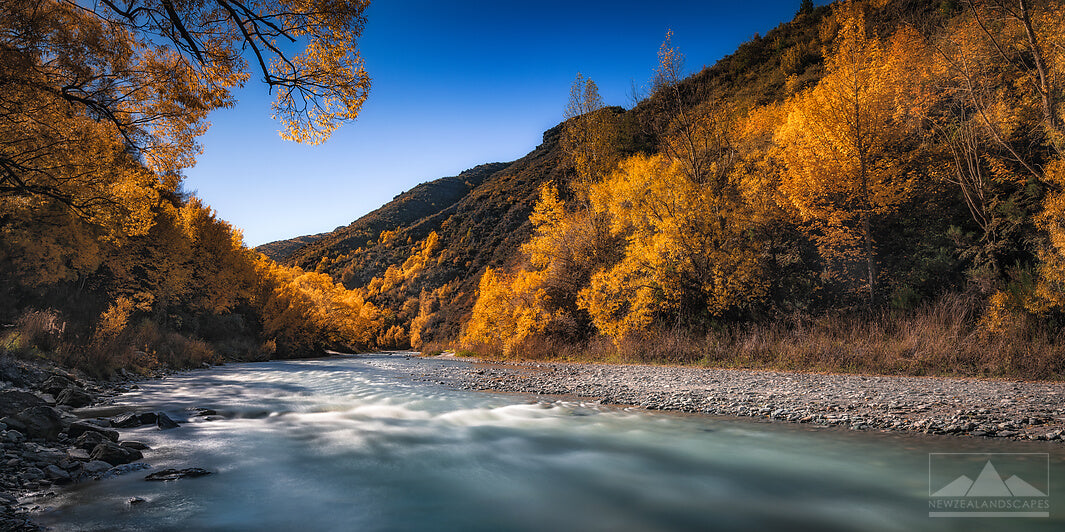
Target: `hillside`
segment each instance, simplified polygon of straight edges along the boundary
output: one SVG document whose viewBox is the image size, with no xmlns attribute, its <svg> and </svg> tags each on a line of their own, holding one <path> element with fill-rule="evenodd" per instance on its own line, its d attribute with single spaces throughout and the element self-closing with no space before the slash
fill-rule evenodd
<svg viewBox="0 0 1065 532">
<path fill-rule="evenodd" d="M 439 238 L 432 264 L 412 278 L 384 283 L 370 290 L 370 300 L 390 313 L 394 323 L 410 333 L 412 321 L 420 314 L 431 313 L 431 319 L 418 325 L 421 343 L 456 339 L 474 303 L 477 284 L 485 268 L 518 267 L 523 260 L 519 249 L 532 233 L 529 217 L 544 183 L 554 183 L 564 191 L 574 172 L 564 164 L 559 142 L 565 123 L 545 132 L 542 144 L 518 161 L 482 165 L 457 175 L 421 184 L 371 213 L 304 246 L 283 260 L 287 264 L 326 273 L 350 288 L 369 288 L 375 278 L 382 282 L 389 268 L 400 271 L 403 264 L 424 246 L 426 237 L 435 232 Z M 817 50 L 809 43 L 816 38 L 821 17 L 829 10 L 820 7 L 812 14 L 803 16 L 741 46 L 736 52 L 682 81 L 681 90 L 694 102 L 726 97 L 747 106 L 785 99 L 784 75 L 796 72 L 808 82 L 819 78 L 820 57 L 816 52 L 804 53 L 781 75 L 781 49 L 798 48 Z M 650 124 L 660 105 L 652 96 L 629 111 L 610 107 L 622 129 L 617 148 L 622 153 L 653 152 L 658 141 Z"/>
<path fill-rule="evenodd" d="M 456 175 L 425 183 L 399 195 L 390 203 L 300 249 L 286 260 L 288 264 L 329 274 L 349 288 L 368 287 L 376 277 L 380 282 L 390 267 L 397 270 L 422 248 L 431 233 L 438 235 L 431 264 L 417 275 L 388 286 L 379 286 L 370 299 L 391 314 L 393 322 L 406 329 L 418 313 L 421 294 L 424 289 L 429 299 L 435 290 L 439 296 L 448 293 L 448 303 L 434 322 L 434 332 L 424 339 L 450 337 L 458 333 L 460 321 L 472 305 L 479 272 L 486 266 L 499 267 L 517 260 L 517 250 L 530 234 L 529 215 L 544 182 L 561 180 L 559 141 L 560 127 L 545 132 L 542 145 L 515 162 L 484 164 Z"/>
<path fill-rule="evenodd" d="M 1065 61 L 1042 53 L 1042 46 L 1060 47 L 1065 14 L 1048 2 L 1007 12 L 990 3 L 963 9 L 954 3 L 919 0 L 883 2 L 853 0 L 819 8 L 807 7 L 790 22 L 755 37 L 715 64 L 685 78 L 684 55 L 665 39 L 648 96 L 632 109 L 604 108 L 595 83 L 577 76 L 563 123 L 545 133 L 542 145 L 517 162 L 470 170 L 481 178 L 455 185 L 454 202 L 412 201 L 416 191 L 298 251 L 288 262 L 332 276 L 371 304 L 380 346 L 457 347 L 496 356 L 539 357 L 562 356 L 898 373 L 957 372 L 962 374 L 1052 376 L 1065 371 L 1059 337 L 1065 318 L 1065 221 L 1062 94 Z"/>
<path fill-rule="evenodd" d="M 300 249 L 330 234 L 331 233 L 320 233 L 318 234 L 301 236 L 283 240 L 279 240 L 263 244 L 253 248 L 257 251 L 263 254 L 272 260 L 279 262 L 283 262 L 290 256 Z"/>
</svg>

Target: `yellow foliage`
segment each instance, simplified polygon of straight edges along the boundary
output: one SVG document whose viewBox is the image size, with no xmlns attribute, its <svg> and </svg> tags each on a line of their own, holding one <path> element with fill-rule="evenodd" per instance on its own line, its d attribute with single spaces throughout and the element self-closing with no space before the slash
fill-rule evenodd
<svg viewBox="0 0 1065 532">
<path fill-rule="evenodd" d="M 542 332 L 552 316 L 543 305 L 546 295 L 543 289 L 537 286 L 541 276 L 536 273 L 523 270 L 513 276 L 508 276 L 487 267 L 478 285 L 478 297 L 463 333 L 462 342 L 467 345 L 485 345 L 498 346 L 507 357 L 514 347 L 532 335 Z"/>
<path fill-rule="evenodd" d="M 118 337 L 127 328 L 129 319 L 134 310 L 134 305 L 133 301 L 125 297 L 119 297 L 100 315 L 94 336 L 94 340 L 98 342 L 105 342 Z"/>
<path fill-rule="evenodd" d="M 1047 242 L 1039 253 L 1039 281 L 1035 289 L 1034 297 L 1024 303 L 1031 312 L 1042 313 L 1050 310 L 1065 311 L 1065 160 L 1059 159 L 1054 160 L 1044 168 L 1047 183 L 1052 187 L 1043 200 L 1043 210 L 1036 219 L 1036 223 L 1047 234 Z"/>
<path fill-rule="evenodd" d="M 580 292 L 579 304 L 589 312 L 597 328 L 617 340 L 646 328 L 657 315 L 674 315 L 692 319 L 700 315 L 719 316 L 729 310 L 746 307 L 764 297 L 768 285 L 762 274 L 761 253 L 749 233 L 759 222 L 759 216 L 751 204 L 747 203 L 729 174 L 722 186 L 698 183 L 690 179 L 681 162 L 671 161 L 662 155 L 650 157 L 637 155 L 623 161 L 616 172 L 591 189 L 591 208 L 611 218 L 613 233 L 627 239 L 623 256 L 618 263 L 593 275 L 589 286 Z"/>
<path fill-rule="evenodd" d="M 887 45 L 868 35 L 862 6 L 854 1 L 837 5 L 835 18 L 839 26 L 833 49 L 826 51 L 826 75 L 816 86 L 797 95 L 789 101 L 787 117 L 776 133 L 777 154 L 787 167 L 779 188 L 789 204 L 808 222 L 824 258 L 831 264 L 839 265 L 866 259 L 868 297 L 873 300 L 876 284 L 876 259 L 871 227 L 874 217 L 889 213 L 906 198 L 911 186 L 910 178 L 899 164 L 899 159 L 890 155 L 895 147 L 903 143 L 909 129 L 903 117 L 926 104 L 924 94 L 913 90 L 909 67 L 918 36 L 907 32 Z"/>
</svg>

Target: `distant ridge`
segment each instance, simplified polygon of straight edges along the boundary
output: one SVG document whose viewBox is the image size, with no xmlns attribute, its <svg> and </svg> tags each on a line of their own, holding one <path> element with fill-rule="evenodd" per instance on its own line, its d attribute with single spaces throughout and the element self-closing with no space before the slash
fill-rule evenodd
<svg viewBox="0 0 1065 532">
<path fill-rule="evenodd" d="M 301 248 L 322 238 L 331 233 L 320 233 L 318 234 L 295 237 L 290 239 L 274 241 L 253 248 L 276 262 L 283 262 L 290 256 Z"/>
</svg>

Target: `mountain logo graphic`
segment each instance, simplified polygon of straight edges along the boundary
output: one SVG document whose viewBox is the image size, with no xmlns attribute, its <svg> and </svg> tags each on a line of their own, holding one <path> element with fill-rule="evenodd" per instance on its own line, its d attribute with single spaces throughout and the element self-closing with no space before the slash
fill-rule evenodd
<svg viewBox="0 0 1065 532">
<path fill-rule="evenodd" d="M 1046 494 L 1015 475 L 1003 480 L 989 459 L 975 481 L 966 476 L 962 475 L 932 494 L 933 497 L 1046 497 Z"/>
</svg>

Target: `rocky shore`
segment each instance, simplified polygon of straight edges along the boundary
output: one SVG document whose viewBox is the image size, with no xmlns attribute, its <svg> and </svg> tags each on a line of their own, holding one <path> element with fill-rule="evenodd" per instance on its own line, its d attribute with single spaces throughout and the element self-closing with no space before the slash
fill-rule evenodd
<svg viewBox="0 0 1065 532">
<path fill-rule="evenodd" d="M 140 442 L 124 440 L 119 430 L 151 424 L 162 430 L 179 427 L 178 423 L 161 412 L 127 412 L 108 418 L 79 416 L 79 409 L 109 403 L 113 397 L 137 388 L 132 375 L 116 382 L 99 382 L 72 374 L 62 369 L 10 359 L 0 359 L 0 444 L 3 453 L 0 459 L 0 530 L 24 531 L 41 529 L 29 518 L 39 502 L 54 494 L 53 488 L 81 482 L 98 480 L 151 468 L 142 459 L 147 446 Z"/>
<path fill-rule="evenodd" d="M 426 375 L 467 389 L 580 397 L 607 404 L 735 417 L 748 417 L 849 428 L 1019 440 L 1049 440 L 1062 443 L 1065 436 L 1065 382 L 1018 382 L 998 380 L 820 374 L 662 366 L 610 365 L 583 363 L 531 363 L 475 363 L 466 369 L 442 368 L 440 375 Z"/>
</svg>

